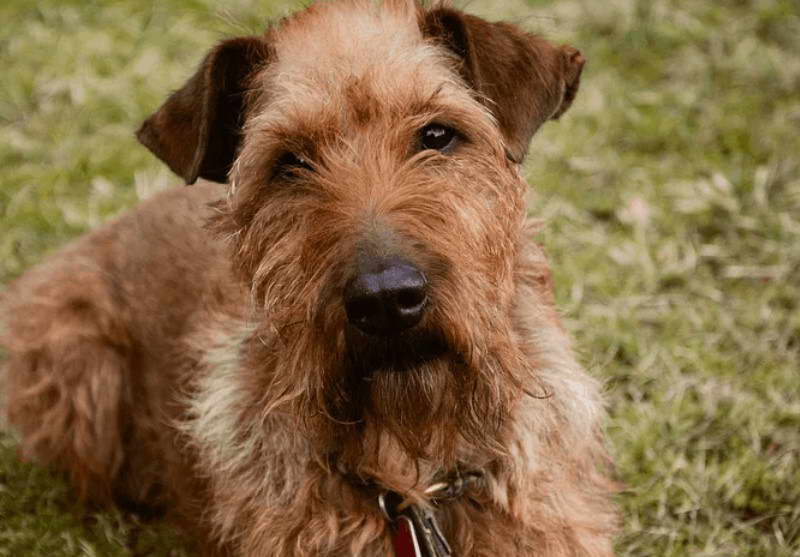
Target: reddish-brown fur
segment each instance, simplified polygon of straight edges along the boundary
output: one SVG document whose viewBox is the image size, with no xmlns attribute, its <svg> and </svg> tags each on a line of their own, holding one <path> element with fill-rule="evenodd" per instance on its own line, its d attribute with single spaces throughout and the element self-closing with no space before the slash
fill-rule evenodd
<svg viewBox="0 0 800 557">
<path fill-rule="evenodd" d="M 459 470 L 481 470 L 485 480 L 466 496 L 436 511 L 457 555 L 611 555 L 616 513 L 610 497 L 614 489 L 600 432 L 603 409 L 598 386 L 577 364 L 554 307 L 549 268 L 526 220 L 525 189 L 518 166 L 537 127 L 567 110 L 577 91 L 583 59 L 571 46 L 558 48 L 511 25 L 490 23 L 445 6 L 422 8 L 411 0 L 342 0 L 318 4 L 271 27 L 264 36 L 235 39 L 213 49 L 194 77 L 139 130 L 140 140 L 188 181 L 229 178 L 228 188 L 208 182 L 168 191 L 66 248 L 15 282 L 4 295 L 2 342 L 10 354 L 4 368 L 9 422 L 21 433 L 23 454 L 64 469 L 84 498 L 162 507 L 204 542 L 198 546 L 208 555 L 387 555 L 390 528 L 375 502 L 380 489 L 392 489 L 425 506 L 425 490 L 439 474 Z M 348 327 L 341 295 L 360 258 L 376 254 L 401 256 L 426 272 L 431 304 L 420 325 L 399 340 L 377 342 Z M 433 121 L 458 129 L 463 139 L 448 153 L 419 149 L 418 131 Z M 434 339 L 447 349 L 400 371 L 388 355 L 417 350 L 421 339 Z M 287 151 L 307 159 L 311 168 L 275 169 Z"/>
</svg>

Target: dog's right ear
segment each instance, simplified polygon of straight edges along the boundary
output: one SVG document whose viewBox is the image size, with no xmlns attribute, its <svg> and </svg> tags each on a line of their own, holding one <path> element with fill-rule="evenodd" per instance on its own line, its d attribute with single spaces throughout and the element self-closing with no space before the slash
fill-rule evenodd
<svg viewBox="0 0 800 557">
<path fill-rule="evenodd" d="M 193 184 L 199 177 L 218 182 L 225 182 L 240 145 L 245 106 L 245 97 L 250 76 L 267 62 L 270 50 L 264 37 L 241 37 L 222 42 L 207 55 L 196 72 L 183 87 L 173 93 L 161 107 L 145 121 L 137 133 L 138 140 L 189 184 Z"/>
</svg>

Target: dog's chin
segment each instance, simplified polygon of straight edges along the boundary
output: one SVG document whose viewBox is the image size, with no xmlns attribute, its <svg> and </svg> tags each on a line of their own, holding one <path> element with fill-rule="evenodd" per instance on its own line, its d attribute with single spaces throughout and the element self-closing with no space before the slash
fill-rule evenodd
<svg viewBox="0 0 800 557">
<path fill-rule="evenodd" d="M 394 443 L 408 457 L 434 459 L 441 463 L 449 462 L 456 456 L 457 448 L 462 442 L 492 450 L 494 436 L 504 410 L 498 387 L 471 366 L 454 338 L 443 330 L 428 326 L 417 328 L 393 337 L 369 336 L 352 329 L 345 334 L 346 349 L 342 354 L 342 372 L 337 383 L 329 385 L 324 415 L 328 420 L 330 436 L 326 441 L 354 462 L 362 460 L 365 454 L 387 442 Z"/>
</svg>

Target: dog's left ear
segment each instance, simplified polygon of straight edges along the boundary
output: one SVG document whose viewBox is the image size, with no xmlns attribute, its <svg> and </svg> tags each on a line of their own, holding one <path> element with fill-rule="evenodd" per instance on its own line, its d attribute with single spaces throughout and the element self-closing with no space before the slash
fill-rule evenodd
<svg viewBox="0 0 800 557">
<path fill-rule="evenodd" d="M 267 59 L 269 49 L 265 37 L 243 37 L 224 41 L 209 52 L 196 72 L 179 90 L 175 91 L 159 109 L 145 121 L 137 133 L 137 139 L 190 185 L 199 177 L 218 182 L 225 182 L 240 145 L 245 106 L 245 94 L 248 87 L 248 79 Z"/>
<path fill-rule="evenodd" d="M 558 47 L 511 24 L 501 22 L 493 23 L 451 8 L 436 8 L 425 14 L 422 26 L 425 35 L 444 45 L 458 57 L 462 76 L 478 93 L 495 117 L 506 140 L 509 158 L 520 164 L 526 155 L 531 138 L 544 121 L 558 118 L 569 108 L 579 88 L 580 77 L 585 60 L 578 50 L 569 46 Z"/>
</svg>

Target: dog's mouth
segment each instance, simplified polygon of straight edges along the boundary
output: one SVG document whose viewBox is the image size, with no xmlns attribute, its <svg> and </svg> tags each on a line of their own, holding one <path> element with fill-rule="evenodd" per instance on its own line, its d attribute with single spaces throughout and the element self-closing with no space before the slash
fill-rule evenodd
<svg viewBox="0 0 800 557">
<path fill-rule="evenodd" d="M 346 342 L 347 348 L 345 361 L 352 377 L 368 378 L 378 373 L 404 373 L 416 369 L 445 356 L 450 350 L 446 340 L 440 331 L 418 328 L 391 337 L 371 336 L 350 327 L 346 332 Z"/>
</svg>

